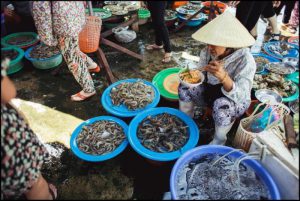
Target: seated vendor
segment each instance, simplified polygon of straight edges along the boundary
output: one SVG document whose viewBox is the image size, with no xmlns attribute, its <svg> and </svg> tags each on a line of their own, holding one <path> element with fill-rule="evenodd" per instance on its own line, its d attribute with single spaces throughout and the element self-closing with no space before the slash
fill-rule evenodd
<svg viewBox="0 0 300 201">
<path fill-rule="evenodd" d="M 224 145 L 227 139 L 226 135 L 230 130 L 236 118 L 242 116 L 249 106 L 251 101 L 251 90 L 254 77 L 256 70 L 256 63 L 248 47 L 254 44 L 255 40 L 241 23 L 229 12 L 225 12 L 204 26 L 191 36 L 196 40 L 204 43 L 208 45 L 200 52 L 200 59 L 198 67 L 202 69 L 204 74 L 205 80 L 202 84 L 196 87 L 187 87 L 181 84 L 179 86 L 179 96 L 180 110 L 192 117 L 194 116 L 194 108 L 195 104 L 201 107 L 210 107 L 213 112 L 213 117 L 215 124 L 215 133 L 213 141 L 209 144 L 215 144 Z"/>
</svg>

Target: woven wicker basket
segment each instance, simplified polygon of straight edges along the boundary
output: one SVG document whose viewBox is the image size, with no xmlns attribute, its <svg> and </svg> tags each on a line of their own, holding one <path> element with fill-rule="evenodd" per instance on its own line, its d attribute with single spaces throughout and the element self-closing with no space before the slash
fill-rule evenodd
<svg viewBox="0 0 300 201">
<path fill-rule="evenodd" d="M 256 108 L 250 116 L 241 120 L 236 134 L 234 140 L 233 144 L 235 148 L 242 149 L 247 152 L 249 151 L 251 145 L 253 140 L 255 137 L 261 133 L 254 133 L 247 130 L 246 128 L 248 128 L 250 124 L 255 118 L 263 113 L 268 109 L 270 105 L 267 103 L 260 103 Z M 289 108 L 283 104 L 279 103 L 275 104 L 271 104 L 273 109 L 269 117 L 267 126 L 265 130 L 268 130 L 273 128 L 279 125 L 279 124 L 283 119 L 284 116 L 289 114 L 290 112 Z M 271 117 L 274 110 L 280 111 L 280 118 L 270 124 Z M 261 106 L 265 106 L 265 107 L 260 113 L 256 114 L 256 113 L 259 109 Z"/>
<path fill-rule="evenodd" d="M 79 35 L 79 46 L 81 51 L 85 53 L 90 53 L 94 52 L 98 49 L 99 45 L 100 35 L 101 31 L 102 21 L 99 17 L 95 16 L 86 16 L 86 23 Z"/>
</svg>

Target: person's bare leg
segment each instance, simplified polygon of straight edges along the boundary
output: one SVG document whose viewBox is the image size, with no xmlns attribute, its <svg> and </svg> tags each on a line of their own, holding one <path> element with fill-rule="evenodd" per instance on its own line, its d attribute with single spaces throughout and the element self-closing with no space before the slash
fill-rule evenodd
<svg viewBox="0 0 300 201">
<path fill-rule="evenodd" d="M 53 199 L 51 193 L 50 194 L 48 184 L 47 182 L 43 177 L 41 174 L 38 179 L 34 185 L 32 187 L 30 191 L 28 191 L 25 195 L 28 200 L 51 200 Z"/>
<path fill-rule="evenodd" d="M 272 33 L 275 34 L 279 34 L 280 33 L 277 22 L 277 16 L 275 15 L 269 18 L 266 19 L 268 20 L 270 25 L 271 25 L 272 29 Z"/>
<path fill-rule="evenodd" d="M 257 37 L 257 31 L 258 21 L 250 32 L 252 36 L 256 39 Z"/>
</svg>

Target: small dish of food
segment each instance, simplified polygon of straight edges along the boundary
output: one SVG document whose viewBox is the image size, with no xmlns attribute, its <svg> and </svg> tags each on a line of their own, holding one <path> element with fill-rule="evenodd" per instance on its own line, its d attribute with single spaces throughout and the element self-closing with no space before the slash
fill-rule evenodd
<svg viewBox="0 0 300 201">
<path fill-rule="evenodd" d="M 179 77 L 180 83 L 181 83 L 185 86 L 189 86 L 194 87 L 199 85 L 203 83 L 204 79 L 204 76 L 202 72 L 197 69 L 193 69 L 185 68 L 180 71 L 179 72 Z"/>
</svg>

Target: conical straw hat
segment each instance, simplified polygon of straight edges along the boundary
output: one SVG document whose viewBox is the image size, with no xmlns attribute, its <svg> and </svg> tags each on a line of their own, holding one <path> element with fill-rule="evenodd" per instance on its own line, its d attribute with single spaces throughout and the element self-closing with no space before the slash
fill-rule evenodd
<svg viewBox="0 0 300 201">
<path fill-rule="evenodd" d="M 255 43 L 255 40 L 245 27 L 241 24 L 239 20 L 228 11 L 220 15 L 204 26 L 192 35 L 192 38 L 201 42 L 212 45 L 233 48 L 239 48 L 251 46 Z"/>
</svg>

